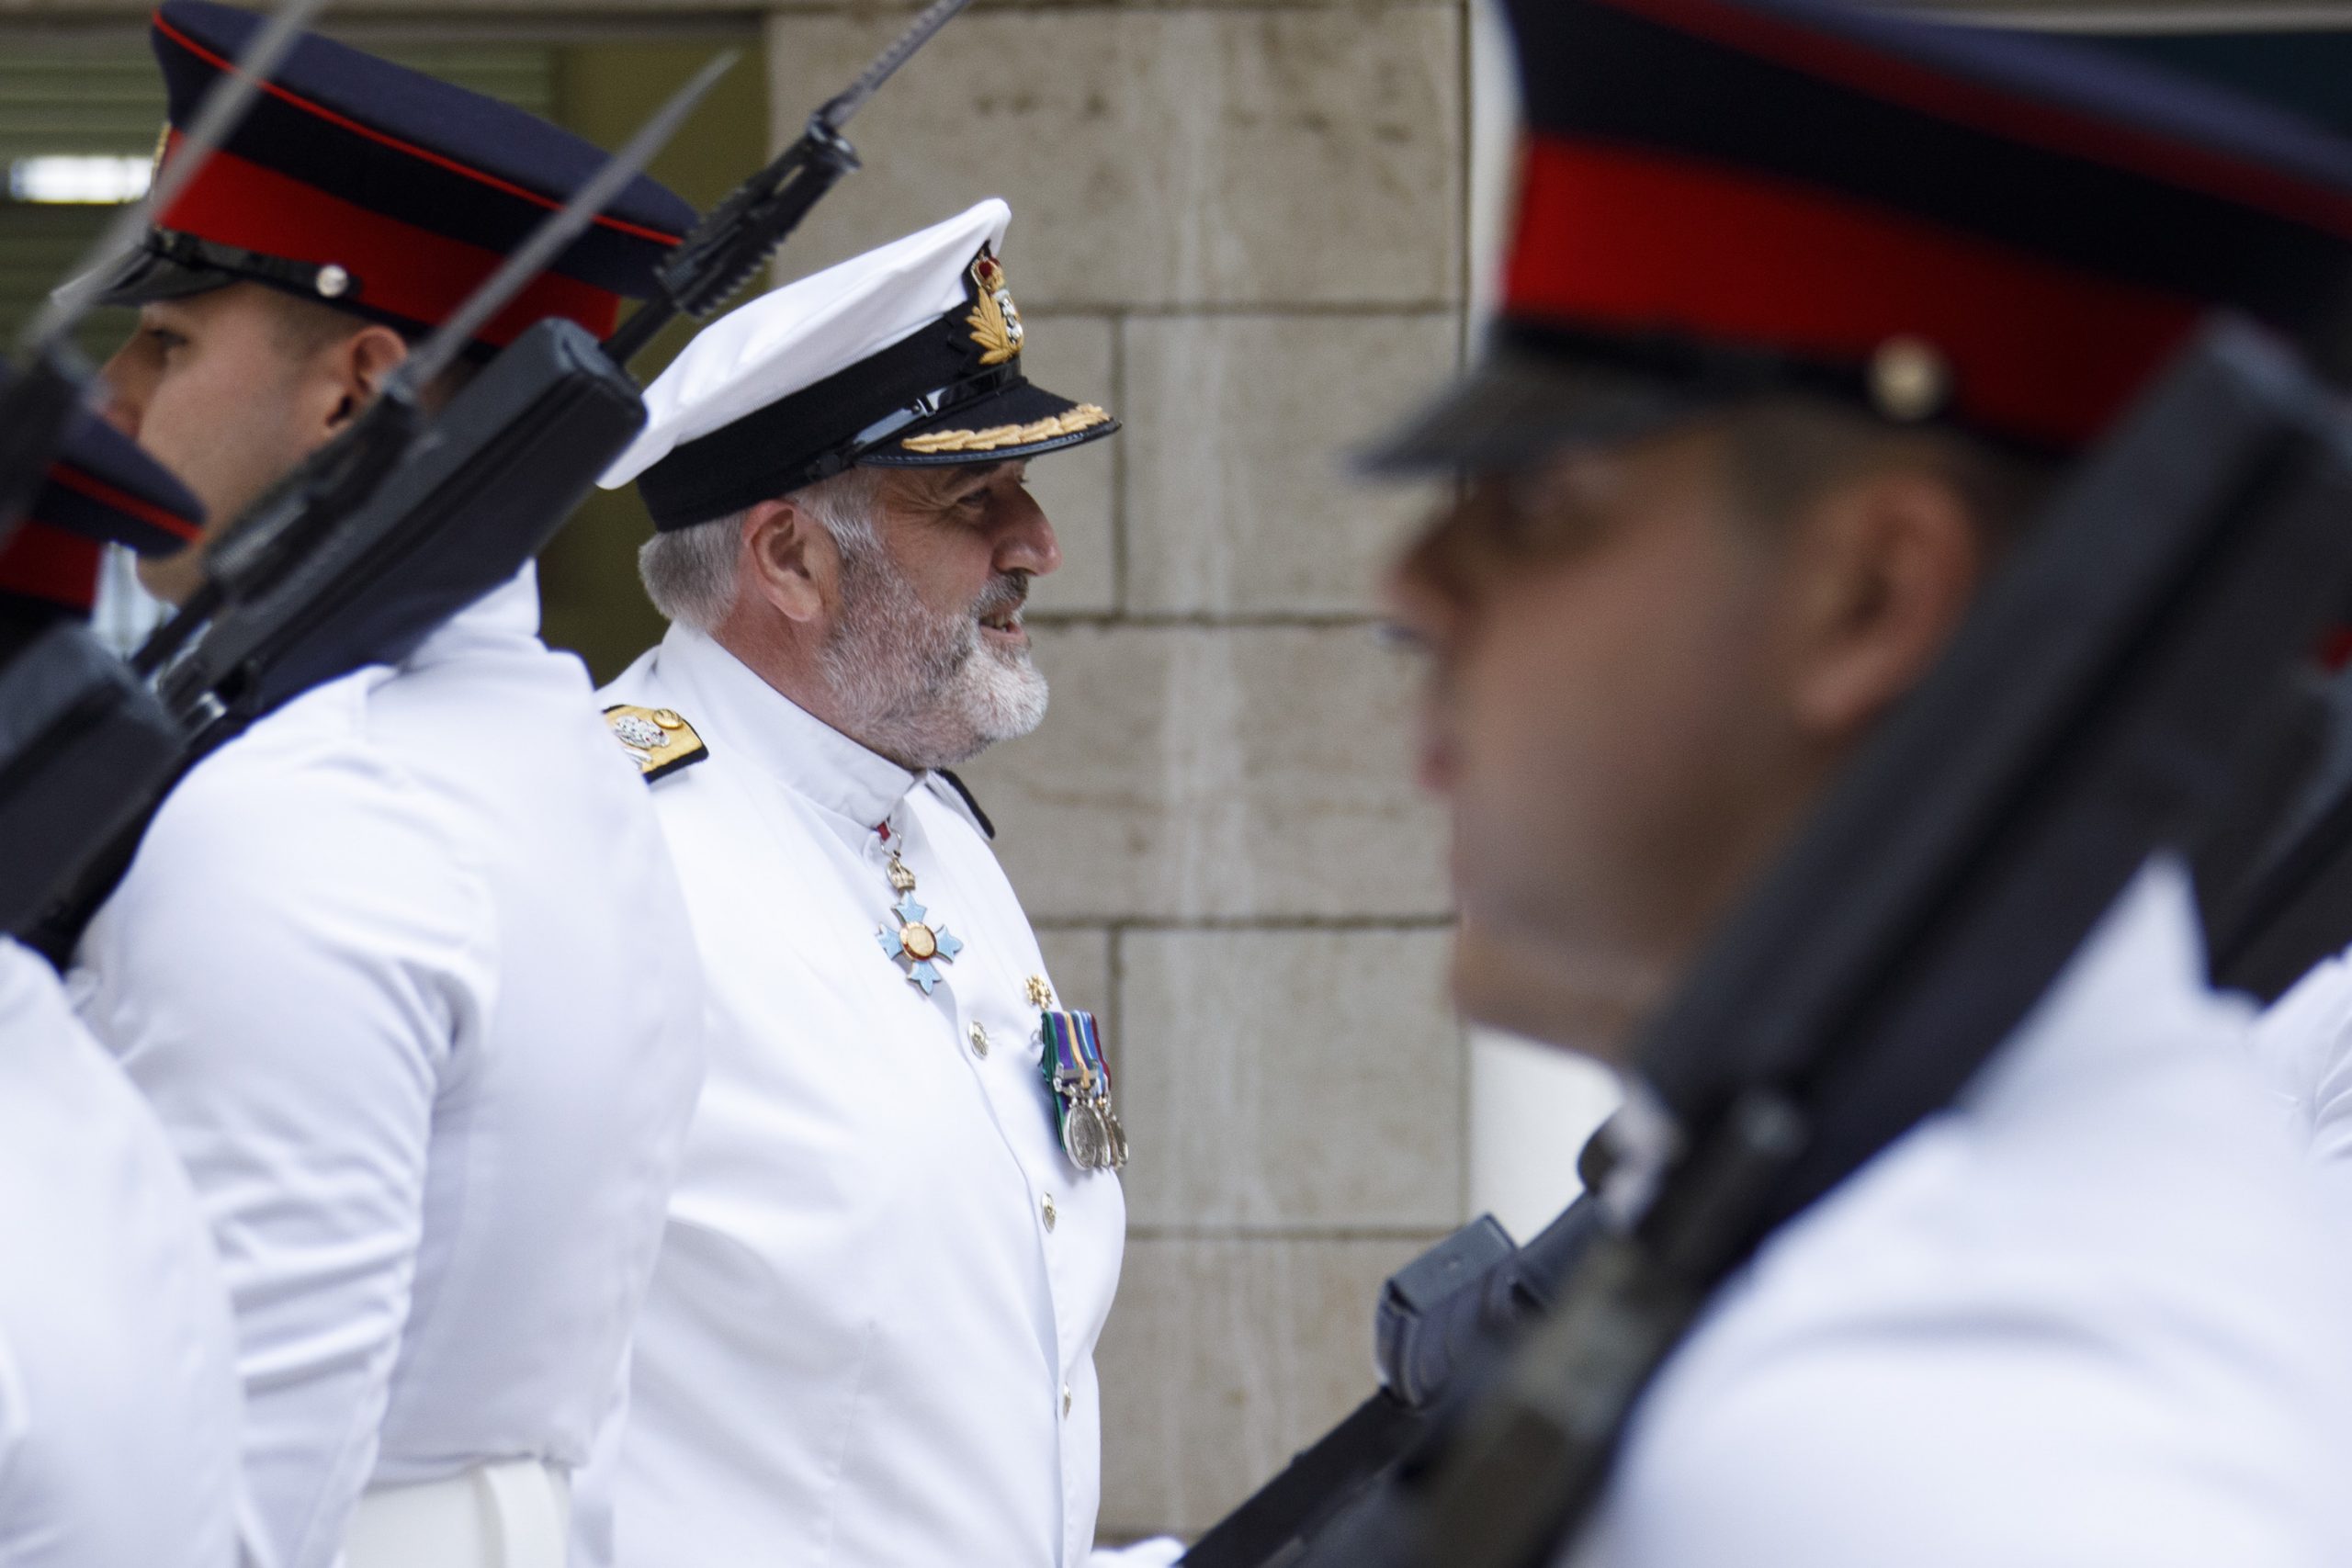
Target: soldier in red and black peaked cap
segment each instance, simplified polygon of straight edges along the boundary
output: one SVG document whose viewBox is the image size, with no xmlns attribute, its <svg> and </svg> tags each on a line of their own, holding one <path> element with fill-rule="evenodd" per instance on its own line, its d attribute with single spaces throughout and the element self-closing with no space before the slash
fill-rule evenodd
<svg viewBox="0 0 2352 1568">
<path fill-rule="evenodd" d="M 141 330 L 107 367 L 122 423 L 190 482 L 221 524 L 357 412 L 403 355 L 406 340 L 435 327 L 604 162 L 601 150 L 523 111 L 316 37 L 304 37 L 242 120 L 157 222 L 106 293 L 109 303 L 142 306 Z M 653 266 L 694 222 L 695 212 L 663 186 L 639 176 L 480 333 L 476 355 L 495 351 L 539 319 L 567 317 L 603 337 L 614 328 L 621 300 L 648 292 Z M 170 120 L 158 155 L 168 160 L 185 123 L 260 25 L 258 17 L 204 0 L 171 0 L 153 18 L 153 42 L 165 79 Z M 181 599 L 198 581 L 193 554 L 147 576 L 164 596 Z"/>
<path fill-rule="evenodd" d="M 398 667 L 370 669 L 305 694 L 203 761 L 171 795 L 76 955 L 82 1015 L 147 1093 L 197 1182 L 229 1275 L 246 1377 L 244 1472 L 266 1554 L 283 1568 L 462 1567 L 481 1551 L 553 1568 L 563 1557 L 570 1476 L 617 1406 L 624 1347 L 655 1252 L 662 1202 L 699 1075 L 698 981 L 684 909 L 641 784 L 612 753 L 582 669 L 539 642 L 536 581 L 529 569 L 442 626 Z M 219 521 L 238 510 L 362 411 L 419 333 L 443 321 L 529 231 L 603 165 L 599 150 L 528 115 L 317 37 L 302 38 L 231 138 L 164 212 L 114 295 L 141 304 L 141 328 L 107 367 L 116 418 L 183 474 Z M 480 338 L 486 352 L 549 314 L 603 332 L 694 217 L 673 195 L 639 179 Z M 171 0 L 153 21 L 175 124 L 248 39 L 256 18 L 200 0 Z M 187 555 L 149 579 L 169 597 L 198 581 Z"/>
<path fill-rule="evenodd" d="M 0 659 L 60 617 L 86 617 L 96 604 L 105 545 L 120 543 L 143 557 L 177 553 L 201 536 L 205 513 L 192 492 L 131 441 L 91 414 L 77 413 L 22 523 L 0 546 Z"/>
<path fill-rule="evenodd" d="M 1968 31 L 1778 0 L 1521 0 L 1513 6 L 1527 116 L 1499 326 L 1483 364 L 1375 454 L 1389 468 L 1467 471 L 1468 484 L 1395 572 L 1397 609 L 1431 654 L 1422 769 L 1453 807 L 1459 1001 L 1472 1016 L 1543 1039 L 1591 1041 L 1597 1014 L 1651 1006 L 1881 718 L 1922 678 L 2049 486 L 2216 306 L 2238 309 L 2338 363 L 2352 267 L 2352 152 L 2296 122 L 2035 36 Z M 2187 874 L 2163 861 L 2145 869 L 2030 1019 L 1962 1095 L 1763 1245 L 1644 1396 L 1582 1561 L 1616 1566 L 2352 1562 L 2352 1350 L 2343 1253 L 2246 1075 L 2241 1016 L 2205 990 Z"/>
</svg>

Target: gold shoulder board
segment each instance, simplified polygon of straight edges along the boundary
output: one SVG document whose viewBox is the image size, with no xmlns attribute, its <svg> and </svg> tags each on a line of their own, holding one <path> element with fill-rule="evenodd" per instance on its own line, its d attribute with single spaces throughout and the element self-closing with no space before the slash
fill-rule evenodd
<svg viewBox="0 0 2352 1568">
<path fill-rule="evenodd" d="M 637 763 L 642 777 L 649 782 L 707 759 L 710 751 L 691 726 L 674 710 L 616 704 L 603 710 L 612 735 Z"/>
</svg>

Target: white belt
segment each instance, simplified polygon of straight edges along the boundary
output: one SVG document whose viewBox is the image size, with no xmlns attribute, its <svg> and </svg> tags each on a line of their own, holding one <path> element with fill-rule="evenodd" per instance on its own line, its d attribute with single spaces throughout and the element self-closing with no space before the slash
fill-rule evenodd
<svg viewBox="0 0 2352 1568">
<path fill-rule="evenodd" d="M 482 1465 L 438 1482 L 369 1489 L 359 1501 L 345 1544 L 345 1568 L 564 1568 L 571 1505 L 569 1469 L 529 1459 Z"/>
</svg>

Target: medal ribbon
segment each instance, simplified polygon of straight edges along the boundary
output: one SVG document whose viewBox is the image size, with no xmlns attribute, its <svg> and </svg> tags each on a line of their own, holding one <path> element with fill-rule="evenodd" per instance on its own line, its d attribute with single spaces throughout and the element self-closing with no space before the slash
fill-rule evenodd
<svg viewBox="0 0 2352 1568">
<path fill-rule="evenodd" d="M 1041 1010 L 1042 1031 L 1050 1053 L 1040 1061 L 1060 1105 L 1099 1093 L 1106 1098 L 1111 1090 L 1110 1074 L 1102 1056 L 1097 1023 L 1092 1014 L 1083 1010 Z"/>
</svg>

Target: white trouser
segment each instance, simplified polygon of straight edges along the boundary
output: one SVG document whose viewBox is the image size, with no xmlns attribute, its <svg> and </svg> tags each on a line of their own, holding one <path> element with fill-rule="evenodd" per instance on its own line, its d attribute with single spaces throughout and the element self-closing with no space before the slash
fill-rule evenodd
<svg viewBox="0 0 2352 1568">
<path fill-rule="evenodd" d="M 360 1500 L 345 1543 L 345 1568 L 563 1568 L 571 1505 L 569 1470 L 531 1459 L 482 1465 L 438 1482 L 369 1489 Z"/>
</svg>

